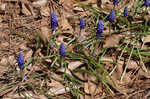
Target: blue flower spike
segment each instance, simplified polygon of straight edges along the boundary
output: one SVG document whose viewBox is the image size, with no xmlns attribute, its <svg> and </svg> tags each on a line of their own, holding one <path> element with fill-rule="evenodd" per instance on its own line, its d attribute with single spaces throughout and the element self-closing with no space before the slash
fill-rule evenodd
<svg viewBox="0 0 150 99">
<path fill-rule="evenodd" d="M 17 59 L 18 67 L 19 65 L 20 70 L 23 70 L 24 68 L 24 57 L 22 52 L 20 52 Z"/>
<path fill-rule="evenodd" d="M 110 23 L 114 22 L 115 14 L 115 10 L 112 9 L 109 15 L 109 22 L 112 22 Z"/>
<path fill-rule="evenodd" d="M 96 51 L 94 51 L 93 54 L 94 57 L 96 57 Z"/>
<path fill-rule="evenodd" d="M 118 0 L 113 0 L 113 4 L 115 7 L 118 3 Z"/>
<path fill-rule="evenodd" d="M 85 27 L 85 22 L 83 18 L 80 18 L 80 30 L 84 29 Z"/>
<path fill-rule="evenodd" d="M 101 20 L 99 20 L 97 24 L 97 30 L 96 37 L 98 38 L 102 37 L 103 30 L 104 28 L 103 24 Z"/>
<path fill-rule="evenodd" d="M 50 47 L 54 47 L 54 42 L 52 41 L 50 41 Z"/>
<path fill-rule="evenodd" d="M 64 43 L 61 43 L 60 45 L 59 52 L 61 57 L 64 57 L 66 53 L 66 51 Z"/>
<path fill-rule="evenodd" d="M 148 0 L 144 0 L 145 2 L 145 4 L 143 4 L 147 7 L 146 8 L 150 5 L 150 1 Z"/>
<path fill-rule="evenodd" d="M 128 7 L 125 7 L 124 12 L 124 17 L 127 17 L 128 15 Z"/>
<path fill-rule="evenodd" d="M 50 17 L 51 24 L 51 28 L 52 32 L 56 32 L 56 28 L 58 27 L 58 20 L 56 15 L 53 11 L 53 13 L 51 13 L 51 19 Z"/>
</svg>

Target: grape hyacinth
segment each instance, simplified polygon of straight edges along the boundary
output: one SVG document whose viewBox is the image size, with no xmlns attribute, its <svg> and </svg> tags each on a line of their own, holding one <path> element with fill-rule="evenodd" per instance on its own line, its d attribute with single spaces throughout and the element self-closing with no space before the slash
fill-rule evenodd
<svg viewBox="0 0 150 99">
<path fill-rule="evenodd" d="M 109 22 L 112 22 L 110 23 L 114 22 L 115 12 L 116 11 L 112 9 L 109 15 Z"/>
<path fill-rule="evenodd" d="M 96 57 L 96 51 L 94 51 L 93 54 L 94 57 Z"/>
<path fill-rule="evenodd" d="M 118 4 L 118 0 L 113 0 L 113 4 L 114 6 Z"/>
<path fill-rule="evenodd" d="M 80 21 L 80 30 L 84 29 L 85 27 L 85 22 L 83 18 L 81 18 Z"/>
<path fill-rule="evenodd" d="M 150 1 L 148 0 L 144 0 L 145 2 L 144 6 L 145 5 L 147 8 L 150 4 Z"/>
<path fill-rule="evenodd" d="M 102 37 L 103 30 L 104 28 L 103 24 L 101 20 L 99 20 L 97 26 L 97 30 L 96 37 L 98 38 Z"/>
<path fill-rule="evenodd" d="M 54 47 L 54 42 L 52 41 L 50 41 L 50 47 Z"/>
<path fill-rule="evenodd" d="M 128 7 L 125 7 L 124 12 L 124 16 L 127 17 L 128 15 Z"/>
<path fill-rule="evenodd" d="M 52 32 L 56 32 L 56 28 L 58 27 L 58 20 L 56 15 L 53 11 L 53 13 L 51 13 L 51 21 L 50 19 L 51 23 L 51 26 Z"/>
<path fill-rule="evenodd" d="M 65 57 L 64 56 L 66 53 L 66 51 L 64 43 L 61 43 L 60 45 L 59 52 L 61 57 Z"/>
<path fill-rule="evenodd" d="M 20 52 L 17 59 L 18 67 L 19 65 L 20 70 L 23 70 L 24 68 L 24 57 L 22 52 Z"/>
</svg>

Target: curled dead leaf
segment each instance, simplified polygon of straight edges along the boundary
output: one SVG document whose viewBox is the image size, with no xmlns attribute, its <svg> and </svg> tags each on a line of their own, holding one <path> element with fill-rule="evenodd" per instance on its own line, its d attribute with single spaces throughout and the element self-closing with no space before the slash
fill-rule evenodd
<svg viewBox="0 0 150 99">
<path fill-rule="evenodd" d="M 148 36 L 142 38 L 142 42 L 145 43 L 150 43 L 150 35 L 146 35 Z"/>
<path fill-rule="evenodd" d="M 41 29 L 40 36 L 42 40 L 46 43 L 47 42 L 49 42 L 50 36 L 50 31 L 48 27 L 46 26 L 42 26 Z"/>
<path fill-rule="evenodd" d="M 26 52 L 25 56 L 24 56 L 26 61 L 30 61 L 29 60 L 32 56 L 33 52 L 34 51 L 30 50 Z"/>
<path fill-rule="evenodd" d="M 35 7 L 39 7 L 44 6 L 47 4 L 47 0 L 39 0 L 34 2 L 31 4 Z"/>
<path fill-rule="evenodd" d="M 2 58 L 0 62 L 0 64 L 4 65 L 8 65 L 8 59 L 6 58 Z"/>
<path fill-rule="evenodd" d="M 120 36 L 122 35 L 112 35 L 107 38 L 106 39 L 105 43 L 103 47 L 106 47 L 115 46 L 119 43 L 120 39 Z"/>
<path fill-rule="evenodd" d="M 69 88 L 64 86 L 60 83 L 59 82 L 52 79 L 50 85 L 51 87 L 47 94 L 54 96 L 52 95 L 57 95 L 65 93 L 69 91 Z"/>
<path fill-rule="evenodd" d="M 71 33 L 72 35 L 73 31 L 72 27 L 69 23 L 68 20 L 64 17 L 63 16 L 60 20 L 60 24 L 59 24 L 62 29 L 62 31 L 63 29 L 65 33 Z"/>
<path fill-rule="evenodd" d="M 44 6 L 40 8 L 40 11 L 41 15 L 46 16 L 50 16 L 50 10 L 48 6 Z"/>
<path fill-rule="evenodd" d="M 73 62 L 69 62 L 68 69 L 72 71 L 73 70 L 77 68 L 83 64 L 84 63 L 79 61 L 75 61 Z"/>
<path fill-rule="evenodd" d="M 31 13 L 27 8 L 23 2 L 22 4 L 22 13 L 26 15 L 27 16 L 31 15 Z"/>
</svg>

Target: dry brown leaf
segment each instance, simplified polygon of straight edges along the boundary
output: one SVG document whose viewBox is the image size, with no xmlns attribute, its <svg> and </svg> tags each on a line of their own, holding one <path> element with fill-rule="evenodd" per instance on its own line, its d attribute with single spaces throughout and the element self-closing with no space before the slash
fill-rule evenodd
<svg viewBox="0 0 150 99">
<path fill-rule="evenodd" d="M 132 69 L 136 70 L 138 67 L 138 65 L 136 61 L 130 60 L 128 64 L 128 69 Z"/>
<path fill-rule="evenodd" d="M 150 41 L 150 35 L 146 35 L 148 36 L 142 38 L 142 42 L 145 43 L 149 43 Z"/>
<path fill-rule="evenodd" d="M 49 16 L 50 16 L 50 10 L 48 6 L 44 6 L 40 8 L 40 11 L 41 15 L 46 16 L 44 17 Z"/>
<path fill-rule="evenodd" d="M 79 96 L 80 98 L 78 99 L 84 99 L 84 96 L 81 94 L 79 94 Z"/>
<path fill-rule="evenodd" d="M 12 66 L 14 66 L 16 62 L 16 60 L 14 56 L 9 56 L 8 59 L 9 64 Z"/>
<path fill-rule="evenodd" d="M 41 29 L 40 35 L 42 40 L 46 43 L 47 42 L 49 42 L 50 38 L 50 31 L 48 27 L 46 26 L 42 26 Z"/>
<path fill-rule="evenodd" d="M 66 72 L 64 73 L 68 74 L 72 76 L 71 72 L 67 69 L 66 69 L 63 67 L 60 68 L 56 71 L 59 72 Z"/>
<path fill-rule="evenodd" d="M 130 72 L 126 72 L 123 78 L 122 83 L 126 85 L 128 85 L 131 81 L 131 73 Z"/>
<path fill-rule="evenodd" d="M 81 80 L 84 81 L 86 81 L 86 80 L 83 73 L 77 72 L 75 73 L 72 74 Z"/>
<path fill-rule="evenodd" d="M 26 61 L 30 61 L 29 60 L 32 56 L 33 52 L 34 51 L 30 50 L 26 52 L 25 56 L 24 56 Z"/>
<path fill-rule="evenodd" d="M 19 48 L 22 50 L 26 50 L 30 49 L 26 46 L 26 42 L 23 42 L 20 46 L 19 44 Z"/>
<path fill-rule="evenodd" d="M 103 56 L 101 60 L 104 61 L 108 61 L 113 62 L 113 61 L 112 57 L 108 57 L 104 56 L 104 58 Z"/>
<path fill-rule="evenodd" d="M 79 12 L 83 12 L 84 11 L 83 8 L 77 6 L 73 8 L 74 11 Z"/>
<path fill-rule="evenodd" d="M 88 80 L 94 82 L 98 81 L 97 80 L 96 76 L 92 75 L 88 75 Z"/>
<path fill-rule="evenodd" d="M 81 0 L 79 1 L 82 1 L 82 4 L 86 4 L 87 5 L 92 4 L 96 4 L 97 2 L 97 0 L 83 0 L 84 1 Z M 104 0 L 102 0 L 102 1 L 103 1 Z"/>
<path fill-rule="evenodd" d="M 6 99 L 23 99 L 24 97 L 24 95 L 31 99 L 46 99 L 48 98 L 43 95 L 39 95 L 35 94 L 31 91 L 25 91 L 23 92 L 24 94 L 25 95 L 17 93 L 13 93 L 7 94 L 7 98 L 3 98 Z"/>
<path fill-rule="evenodd" d="M 3 21 L 2 16 L 0 16 L 0 23 Z M 4 25 L 2 24 L 0 26 L 1 27 Z"/>
<path fill-rule="evenodd" d="M 88 83 L 89 91 L 91 95 L 94 95 L 95 92 L 97 87 L 95 84 L 89 81 Z"/>
<path fill-rule="evenodd" d="M 23 2 L 22 4 L 22 13 L 26 15 L 27 16 L 31 15 L 31 13 L 27 8 Z"/>
<path fill-rule="evenodd" d="M 47 0 L 39 0 L 34 2 L 31 4 L 35 7 L 41 7 L 46 5 L 47 4 Z"/>
<path fill-rule="evenodd" d="M 4 65 L 8 65 L 8 59 L 4 57 L 3 57 L 0 62 L 0 64 Z"/>
<path fill-rule="evenodd" d="M 88 82 L 84 83 L 84 89 L 85 93 L 90 94 L 89 87 L 88 83 L 86 83 Z"/>
<path fill-rule="evenodd" d="M 71 14 L 69 13 L 74 14 L 72 13 L 73 5 L 72 7 L 73 3 L 73 0 L 67 0 L 67 3 L 66 0 L 59 0 L 59 3 L 62 4 L 63 8 L 64 8 L 64 12 L 68 14 Z"/>
<path fill-rule="evenodd" d="M 1 44 L 0 42 L 0 46 L 4 47 L 8 47 L 9 45 L 9 43 L 7 42 L 2 42 Z"/>
<path fill-rule="evenodd" d="M 143 77 L 144 79 L 144 77 L 150 79 L 150 72 L 146 72 L 148 73 L 144 72 L 141 68 L 138 73 L 140 79 L 141 78 Z"/>
<path fill-rule="evenodd" d="M 52 95 L 57 95 L 65 93 L 69 91 L 69 88 L 68 88 L 64 86 L 60 83 L 59 82 L 52 79 L 50 84 L 51 88 L 49 90 L 47 94 Z"/>
<path fill-rule="evenodd" d="M 86 96 L 85 94 L 84 99 L 91 99 L 91 96 L 87 95 Z"/>
<path fill-rule="evenodd" d="M 84 89 L 85 93 L 89 94 L 94 95 L 94 94 L 96 90 L 96 86 L 97 87 L 95 84 L 90 81 L 89 81 L 85 83 L 84 84 Z"/>
<path fill-rule="evenodd" d="M 112 35 L 107 38 L 106 39 L 105 43 L 103 47 L 115 46 L 119 43 L 120 39 L 120 35 Z"/>
<path fill-rule="evenodd" d="M 63 16 L 60 20 L 60 24 L 59 24 L 62 29 L 62 31 L 63 29 L 65 33 L 71 33 L 72 35 L 73 31 L 72 27 L 69 23 L 68 20 L 64 17 Z"/>
<path fill-rule="evenodd" d="M 4 11 L 6 7 L 6 4 L 4 3 L 0 3 L 0 10 L 3 10 Z"/>
<path fill-rule="evenodd" d="M 69 62 L 68 69 L 72 71 L 73 70 L 77 68 L 83 64 L 84 63 L 79 61 L 75 61 L 73 62 Z"/>
</svg>

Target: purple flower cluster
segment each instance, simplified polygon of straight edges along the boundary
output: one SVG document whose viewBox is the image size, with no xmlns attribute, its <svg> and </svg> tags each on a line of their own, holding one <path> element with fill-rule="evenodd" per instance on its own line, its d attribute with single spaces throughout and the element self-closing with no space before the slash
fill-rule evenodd
<svg viewBox="0 0 150 99">
<path fill-rule="evenodd" d="M 101 20 L 99 20 L 97 26 L 97 30 L 96 37 L 98 38 L 102 37 L 103 30 L 104 28 L 103 24 Z"/>
<path fill-rule="evenodd" d="M 145 2 L 144 6 L 145 5 L 147 8 L 150 4 L 150 1 L 148 0 L 144 0 Z"/>
<path fill-rule="evenodd" d="M 56 15 L 53 11 L 53 13 L 51 13 L 51 19 L 50 17 L 51 24 L 51 28 L 52 32 L 56 32 L 56 28 L 58 27 L 58 20 Z"/>
<path fill-rule="evenodd" d="M 56 15 L 53 11 L 53 13 L 51 13 L 51 28 L 52 32 L 55 32 L 57 27 L 58 27 L 58 20 Z M 104 27 L 102 20 L 99 20 L 97 24 L 97 31 L 96 36 L 97 38 L 101 38 L 103 33 Z M 64 57 L 66 53 L 66 51 L 64 43 L 62 43 L 60 44 L 59 53 L 61 57 Z M 108 19 L 108 21 L 112 23 L 113 21 L 114 23 L 115 17 L 115 11 L 116 10 L 112 9 L 109 14 Z M 80 30 L 84 29 L 86 25 L 85 20 L 82 18 L 80 18 Z M 123 13 L 126 18 L 128 15 L 128 7 L 125 7 L 124 9 L 124 13 Z M 118 3 L 118 0 L 113 0 L 113 4 L 115 7 Z M 147 6 L 148 7 L 150 3 L 149 4 L 149 0 L 145 0 L 145 6 Z M 52 46 L 54 45 L 52 44 L 51 44 Z"/>
<path fill-rule="evenodd" d="M 84 29 L 85 27 L 85 22 L 83 18 L 81 18 L 80 21 L 80 30 Z"/>
<path fill-rule="evenodd" d="M 61 43 L 60 45 L 59 52 L 61 57 L 64 57 L 66 53 L 66 51 L 64 43 Z"/>
<path fill-rule="evenodd" d="M 118 0 L 113 0 L 113 4 L 114 6 L 118 4 Z"/>
<path fill-rule="evenodd" d="M 112 22 L 110 23 L 114 22 L 115 15 L 115 11 L 116 10 L 112 9 L 109 15 L 109 22 Z"/>
<path fill-rule="evenodd" d="M 124 16 L 127 17 L 128 15 L 128 7 L 125 7 L 124 12 Z"/>
<path fill-rule="evenodd" d="M 24 68 L 24 57 L 22 52 L 20 52 L 18 56 L 17 61 L 19 67 L 22 71 Z"/>
</svg>

